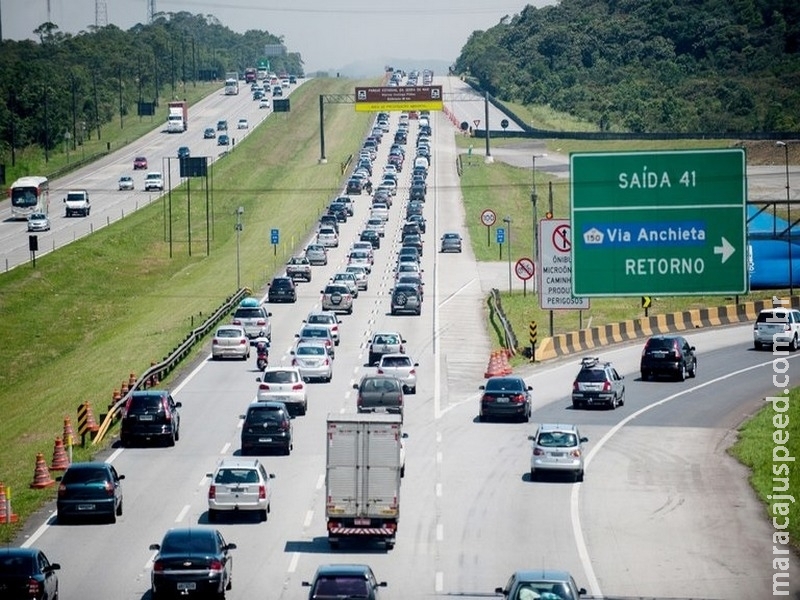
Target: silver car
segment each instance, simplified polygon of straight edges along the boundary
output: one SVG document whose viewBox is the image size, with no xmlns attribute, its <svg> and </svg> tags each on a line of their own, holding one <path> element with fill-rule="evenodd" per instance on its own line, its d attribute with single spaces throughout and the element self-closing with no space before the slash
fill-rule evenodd
<svg viewBox="0 0 800 600">
<path fill-rule="evenodd" d="M 336 313 L 331 311 L 320 311 L 316 312 L 311 312 L 303 322 L 310 325 L 323 325 L 328 328 L 335 345 L 339 345 L 340 341 L 340 333 L 339 326 L 340 322 Z"/>
<path fill-rule="evenodd" d="M 28 217 L 27 224 L 27 230 L 30 232 L 45 231 L 49 231 L 51 227 L 50 221 L 48 215 L 44 213 L 33 213 Z"/>
<path fill-rule="evenodd" d="M 365 225 L 365 229 L 376 230 L 381 238 L 385 236 L 385 222 L 382 218 L 376 217 L 370 217 Z"/>
<path fill-rule="evenodd" d="M 323 310 L 352 314 L 353 310 L 353 296 L 348 286 L 343 283 L 330 283 L 321 291 L 322 295 L 321 305 Z"/>
<path fill-rule="evenodd" d="M 395 353 L 381 355 L 376 372 L 380 375 L 392 376 L 401 381 L 404 389 L 404 393 L 412 394 L 416 394 L 417 380 L 416 367 L 419 367 L 418 363 L 412 361 L 411 357 L 405 354 Z"/>
<path fill-rule="evenodd" d="M 218 328 L 212 340 L 212 359 L 229 358 L 227 357 L 238 358 L 244 360 L 248 359 L 250 355 L 250 342 L 243 328 L 237 325 L 223 325 Z"/>
<path fill-rule="evenodd" d="M 311 264 L 312 265 L 327 265 L 328 261 L 327 254 L 327 250 L 325 246 L 318 244 L 311 244 L 306 248 L 305 255 Z"/>
<path fill-rule="evenodd" d="M 346 285 L 349 289 L 354 299 L 358 297 L 359 290 L 358 281 L 354 273 L 346 272 L 339 272 L 334 275 L 331 280 L 332 283 L 340 283 Z"/>
<path fill-rule="evenodd" d="M 345 268 L 346 272 L 354 274 L 356 278 L 357 286 L 359 290 L 364 291 L 368 290 L 368 272 L 366 268 L 362 265 L 349 265 Z"/>
<path fill-rule="evenodd" d="M 291 352 L 293 357 L 292 361 L 292 365 L 298 368 L 304 380 L 308 381 L 315 380 L 321 380 L 325 382 L 330 382 L 333 376 L 332 367 L 333 361 L 324 343 L 310 342 L 303 342 L 298 344 Z"/>
<path fill-rule="evenodd" d="M 460 253 L 462 250 L 462 239 L 459 233 L 451 232 L 444 233 L 441 239 L 441 246 L 440 250 L 442 253 L 451 252 L 456 252 Z"/>
<path fill-rule="evenodd" d="M 211 480 L 208 493 L 208 521 L 214 522 L 220 512 L 257 511 L 260 521 L 266 521 L 270 510 L 272 491 L 272 485 L 271 481 L 276 475 L 268 473 L 258 459 L 225 458 L 219 464 L 214 473 L 206 474 Z"/>
<path fill-rule="evenodd" d="M 527 437 L 533 442 L 530 473 L 532 480 L 536 480 L 542 472 L 570 473 L 576 481 L 584 481 L 584 455 L 583 444 L 589 441 L 587 437 L 581 437 L 577 425 L 559 424 L 541 424 L 535 434 Z"/>
</svg>

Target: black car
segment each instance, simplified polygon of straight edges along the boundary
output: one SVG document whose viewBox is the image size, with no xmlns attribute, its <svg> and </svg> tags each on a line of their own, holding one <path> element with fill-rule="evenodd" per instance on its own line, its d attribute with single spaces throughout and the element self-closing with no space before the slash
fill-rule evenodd
<svg viewBox="0 0 800 600">
<path fill-rule="evenodd" d="M 417 200 L 413 200 L 407 204 L 406 213 L 406 220 L 409 220 L 412 216 L 417 215 L 422 215 L 424 209 L 424 205 L 421 201 Z"/>
<path fill-rule="evenodd" d="M 420 228 L 418 223 L 411 221 L 407 221 L 403 226 L 401 235 L 404 237 L 407 235 L 420 235 L 422 232 Z"/>
<path fill-rule="evenodd" d="M 162 441 L 169 446 L 174 446 L 180 435 L 180 414 L 178 410 L 181 406 L 181 402 L 176 402 L 168 391 L 150 389 L 146 390 L 134 391 L 129 397 L 122 412 L 120 435 L 120 441 L 123 446 L 129 447 L 138 441 Z"/>
<path fill-rule="evenodd" d="M 407 235 L 404 235 L 402 239 L 402 247 L 408 247 L 408 246 L 416 248 L 420 256 L 424 255 L 423 254 L 423 242 L 421 236 L 416 234 L 411 234 Z"/>
<path fill-rule="evenodd" d="M 58 563 L 51 563 L 42 551 L 34 548 L 6 547 L 0 549 L 0 596 L 6 600 L 56 600 L 59 594 L 58 578 L 55 572 L 61 568 Z"/>
<path fill-rule="evenodd" d="M 394 138 L 394 142 L 398 144 L 406 144 L 407 142 L 407 133 L 404 131 L 397 131 L 395 134 Z"/>
<path fill-rule="evenodd" d="M 350 178 L 347 183 L 346 190 L 346 194 L 361 194 L 363 189 L 363 180 L 359 178 Z"/>
<path fill-rule="evenodd" d="M 371 242 L 373 249 L 379 249 L 381 244 L 379 232 L 369 229 L 361 232 L 359 237 L 360 241 Z"/>
<path fill-rule="evenodd" d="M 121 516 L 123 511 L 123 498 L 120 482 L 125 475 L 119 475 L 116 470 L 109 462 L 77 462 L 71 464 L 60 478 L 57 499 L 57 518 L 60 523 L 66 523 L 75 518 L 98 516 L 106 517 L 111 523 L 116 522 L 116 517 Z"/>
<path fill-rule="evenodd" d="M 288 277 L 275 277 L 269 285 L 268 296 L 268 302 L 272 303 L 281 302 L 288 302 L 292 303 L 296 302 L 297 298 L 296 286 L 292 278 Z"/>
<path fill-rule="evenodd" d="M 228 125 L 226 120 L 220 120 L 217 122 L 216 129 L 218 131 L 227 131 L 228 129 Z"/>
<path fill-rule="evenodd" d="M 293 429 L 290 413 L 285 403 L 276 401 L 254 401 L 249 406 L 246 414 L 242 416 L 243 420 L 241 435 L 241 455 L 256 454 L 263 450 L 278 449 L 287 455 L 291 452 L 293 445 Z"/>
<path fill-rule="evenodd" d="M 319 222 L 319 227 L 332 227 L 339 234 L 339 221 L 335 214 L 325 214 L 320 217 Z"/>
<path fill-rule="evenodd" d="M 624 377 L 619 374 L 610 362 L 603 362 L 597 357 L 584 357 L 581 362 L 581 368 L 573 384 L 572 399 L 573 408 L 583 408 L 589 406 L 605 406 L 613 410 L 618 406 L 624 404 L 625 398 L 625 386 Z"/>
<path fill-rule="evenodd" d="M 400 249 L 398 256 L 398 263 L 403 262 L 403 257 L 409 256 L 412 257 L 411 261 L 419 264 L 421 260 L 421 255 L 417 247 L 413 245 L 403 245 Z"/>
<path fill-rule="evenodd" d="M 416 200 L 425 201 L 426 195 L 426 188 L 421 185 L 412 185 L 409 190 L 409 200 Z"/>
<path fill-rule="evenodd" d="M 188 146 L 180 146 L 177 152 L 177 158 L 180 159 L 189 158 L 190 156 L 190 150 Z"/>
<path fill-rule="evenodd" d="M 420 214 L 416 214 L 408 216 L 407 222 L 411 222 L 415 223 L 419 226 L 421 233 L 425 234 L 426 230 L 426 219 Z"/>
<path fill-rule="evenodd" d="M 648 339 L 642 353 L 640 365 L 641 379 L 646 380 L 658 376 L 668 376 L 683 381 L 688 377 L 696 377 L 697 369 L 696 349 L 682 336 L 666 335 L 658 335 Z"/>
<path fill-rule="evenodd" d="M 205 527 L 189 527 L 169 529 L 160 544 L 152 544 L 149 548 L 158 552 L 154 560 L 151 575 L 151 597 L 155 599 L 167 596 L 212 596 L 224 598 L 226 590 L 231 590 L 233 561 L 230 551 L 236 548 L 236 544 L 226 542 L 221 533 L 216 529 Z"/>
<path fill-rule="evenodd" d="M 526 422 L 530 420 L 531 412 L 531 387 L 519 376 L 508 375 L 510 376 L 497 376 L 491 377 L 479 389 L 484 391 L 480 401 L 479 421 L 485 421 L 490 417 L 514 417 Z"/>
<path fill-rule="evenodd" d="M 364 375 L 359 383 L 353 384 L 353 388 L 357 390 L 357 409 L 359 413 L 382 412 L 393 413 L 403 415 L 404 397 L 403 385 L 399 378 L 381 375 Z"/>
<path fill-rule="evenodd" d="M 363 600 L 379 600 L 379 588 L 388 586 L 386 582 L 378 582 L 372 570 L 368 565 L 350 564 L 319 565 L 312 582 L 304 581 L 300 585 L 310 588 L 308 600 L 332 600 L 344 598 L 357 598 Z"/>
<path fill-rule="evenodd" d="M 336 218 L 337 222 L 342 223 L 346 222 L 349 216 L 347 207 L 344 203 L 334 202 L 328 207 L 328 214 L 332 215 Z"/>
</svg>

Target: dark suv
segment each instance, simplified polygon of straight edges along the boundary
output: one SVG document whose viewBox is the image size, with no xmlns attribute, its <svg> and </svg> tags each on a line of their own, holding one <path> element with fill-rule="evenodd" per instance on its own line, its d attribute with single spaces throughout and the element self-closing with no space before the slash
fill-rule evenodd
<svg viewBox="0 0 800 600">
<path fill-rule="evenodd" d="M 619 374 L 610 362 L 602 362 L 598 357 L 587 357 L 582 360 L 580 370 L 573 384 L 572 399 L 572 408 L 584 408 L 590 406 L 604 405 L 613 410 L 618 406 L 624 404 L 625 387 L 624 377 Z"/>
<path fill-rule="evenodd" d="M 180 415 L 178 410 L 181 406 L 181 402 L 175 402 L 168 390 L 152 390 L 134 391 L 129 397 L 124 408 L 121 422 L 120 439 L 122 446 L 132 446 L 136 441 L 164 441 L 168 446 L 173 446 L 180 436 Z"/>
<path fill-rule="evenodd" d="M 297 299 L 296 287 L 292 278 L 288 277 L 275 277 L 269 285 L 268 298 L 268 302 L 272 303 L 279 302 L 287 302 L 294 303 Z"/>
<path fill-rule="evenodd" d="M 690 345 L 686 339 L 681 336 L 659 335 L 648 339 L 642 353 L 640 365 L 641 379 L 645 380 L 661 375 L 666 375 L 683 381 L 688 377 L 695 377 L 697 369 L 697 360 L 695 352 L 695 347 Z"/>
<path fill-rule="evenodd" d="M 293 427 L 289 411 L 285 403 L 276 401 L 254 401 L 248 407 L 247 413 L 242 416 L 243 420 L 241 435 L 241 455 L 255 454 L 262 450 L 277 449 L 288 455 L 293 447 Z"/>
</svg>

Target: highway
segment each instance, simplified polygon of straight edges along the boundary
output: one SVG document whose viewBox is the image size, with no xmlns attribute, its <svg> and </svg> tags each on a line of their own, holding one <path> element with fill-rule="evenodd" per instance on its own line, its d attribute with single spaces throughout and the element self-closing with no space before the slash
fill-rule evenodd
<svg viewBox="0 0 800 600">
<path fill-rule="evenodd" d="M 752 351 L 751 325 L 688 332 L 687 337 L 698 350 L 698 377 L 682 383 L 638 381 L 639 342 L 596 351 L 626 376 L 626 404 L 615 411 L 573 411 L 568 399 L 580 356 L 519 369 L 534 390 L 534 422 L 577 422 L 590 440 L 585 483 L 531 482 L 528 474 L 532 423 L 477 422 L 478 397 L 492 343 L 484 329 L 485 293 L 468 243 L 463 254 L 437 254 L 437 242 L 444 230 L 466 232 L 456 170 L 456 149 L 449 120 L 433 114 L 433 157 L 425 215 L 428 221 L 423 260 L 426 294 L 421 317 L 389 316 L 389 297 L 405 202 L 395 202 L 366 292 L 356 300 L 354 314 L 342 317 L 342 342 L 336 353 L 333 382 L 310 385 L 308 414 L 294 421 L 295 445 L 291 456 L 263 456 L 267 469 L 276 474 L 272 511 L 266 524 L 244 518 L 216 524 L 229 541 L 235 542 L 232 598 L 304 598 L 308 591 L 300 586 L 324 562 L 370 563 L 378 578 L 388 582 L 385 599 L 489 596 L 516 568 L 566 568 L 591 594 L 736 600 L 766 597 L 771 589 L 772 532 L 740 466 L 724 452 L 740 420 L 759 409 L 763 397 L 774 392 L 772 354 Z M 174 448 L 110 449 L 105 457 L 124 475 L 124 513 L 116 524 L 58 525 L 50 507 L 30 522 L 19 542 L 38 547 L 63 566 L 59 574 L 63 598 L 149 600 L 150 546 L 171 526 L 206 524 L 207 476 L 220 458 L 239 453 L 240 416 L 256 393 L 255 357 L 246 363 L 203 360 L 172 392 L 183 405 L 181 439 Z M 406 349 L 419 363 L 418 394 L 406 397 L 407 454 L 397 545 L 389 552 L 380 546 L 327 548 L 324 513 L 325 415 L 355 410 L 353 385 L 366 372 L 366 344 L 373 331 L 400 331 L 407 340 Z M 368 214 L 368 197 L 356 197 L 356 213 L 342 228 L 342 244 L 331 251 L 328 267 L 314 267 L 312 283 L 300 284 L 297 304 L 269 305 L 274 317 L 271 365 L 286 361 L 304 315 L 319 306 L 319 292 L 327 278 L 345 265 L 347 250 Z M 219 96 L 200 118 L 203 126 L 225 115 L 232 123 L 242 115 L 229 108 L 253 101 Z M 91 188 L 110 191 L 142 146 L 128 149 L 125 158 L 109 157 L 118 170 Z M 184 137 L 159 134 L 163 147 L 148 156 L 171 156 Z M 796 354 L 788 358 L 792 385 L 799 382 Z M 390 144 L 384 141 L 375 166 L 379 172 Z M 409 183 L 409 170 L 403 170 L 399 200 Z M 800 573 L 792 571 L 793 593 L 798 594 Z"/>
</svg>

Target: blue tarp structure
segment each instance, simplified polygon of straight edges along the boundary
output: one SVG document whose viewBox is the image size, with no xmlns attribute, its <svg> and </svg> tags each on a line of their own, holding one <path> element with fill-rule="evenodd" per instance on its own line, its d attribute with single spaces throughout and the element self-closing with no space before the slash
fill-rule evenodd
<svg viewBox="0 0 800 600">
<path fill-rule="evenodd" d="M 747 229 L 748 237 L 748 266 L 750 278 L 750 289 L 778 289 L 789 288 L 790 254 L 789 237 L 786 231 L 789 222 L 766 211 L 754 217 L 759 210 L 756 206 L 747 206 L 748 221 Z M 792 281 L 795 286 L 800 282 L 800 229 L 794 226 L 791 233 L 791 259 Z"/>
</svg>

